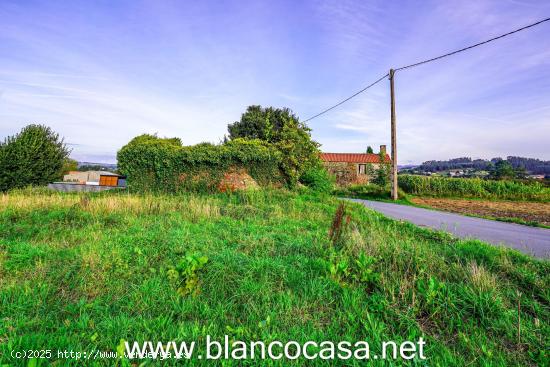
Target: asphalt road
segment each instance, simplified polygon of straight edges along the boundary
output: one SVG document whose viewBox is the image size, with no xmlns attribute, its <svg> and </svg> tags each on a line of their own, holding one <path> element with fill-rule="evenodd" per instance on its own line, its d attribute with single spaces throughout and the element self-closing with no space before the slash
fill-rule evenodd
<svg viewBox="0 0 550 367">
<path fill-rule="evenodd" d="M 361 203 L 391 218 L 408 221 L 420 226 L 449 232 L 460 238 L 475 238 L 496 245 L 502 245 L 514 248 L 530 255 L 541 258 L 550 258 L 550 229 L 541 228 L 478 218 L 409 206 L 383 202 L 355 199 L 350 200 Z"/>
</svg>

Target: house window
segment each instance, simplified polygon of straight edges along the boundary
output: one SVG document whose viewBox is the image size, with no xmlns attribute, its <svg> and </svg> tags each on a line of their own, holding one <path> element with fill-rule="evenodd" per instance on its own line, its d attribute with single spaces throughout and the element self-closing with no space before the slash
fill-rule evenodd
<svg viewBox="0 0 550 367">
<path fill-rule="evenodd" d="M 358 166 L 358 170 L 359 174 L 366 174 L 366 164 L 359 164 Z"/>
</svg>

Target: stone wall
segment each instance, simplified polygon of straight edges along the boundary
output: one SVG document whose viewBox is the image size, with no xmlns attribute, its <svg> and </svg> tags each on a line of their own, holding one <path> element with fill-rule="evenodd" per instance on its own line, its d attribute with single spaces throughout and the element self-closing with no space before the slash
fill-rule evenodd
<svg viewBox="0 0 550 367">
<path fill-rule="evenodd" d="M 220 182 L 217 189 L 221 192 L 225 192 L 227 191 L 231 192 L 239 190 L 255 189 L 260 188 L 256 181 L 252 178 L 244 168 L 231 167 L 224 175 Z"/>
<path fill-rule="evenodd" d="M 82 184 L 78 183 L 66 182 L 56 182 L 48 184 L 48 188 L 56 191 L 65 192 L 96 192 L 114 189 L 122 189 L 125 187 L 113 186 L 105 186 Z"/>
</svg>

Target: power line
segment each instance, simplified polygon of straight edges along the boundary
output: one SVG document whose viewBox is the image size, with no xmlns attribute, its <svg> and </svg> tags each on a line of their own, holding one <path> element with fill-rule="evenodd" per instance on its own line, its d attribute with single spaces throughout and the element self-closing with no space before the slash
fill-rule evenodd
<svg viewBox="0 0 550 367">
<path fill-rule="evenodd" d="M 429 59 L 412 64 L 400 67 L 395 69 L 395 71 L 398 71 L 414 67 L 437 60 L 474 48 L 519 32 L 538 25 L 545 22 L 550 21 L 550 18 L 547 18 L 531 24 L 517 29 L 512 31 L 473 45 L 442 55 Z M 311 117 L 302 122 L 307 122 L 324 114 L 339 106 L 360 94 L 381 81 L 389 75 L 388 73 L 378 79 L 374 82 L 367 86 L 350 96 L 334 105 Z"/>
<path fill-rule="evenodd" d="M 505 37 L 524 30 L 533 27 L 550 20 L 550 18 L 546 18 L 537 22 L 517 29 L 512 31 L 487 40 L 452 52 L 429 59 L 395 69 L 395 71 L 398 71 L 414 67 L 444 58 L 467 50 L 483 45 L 488 43 Z"/>
<path fill-rule="evenodd" d="M 334 105 L 311 117 L 303 121 L 304 123 L 322 115 L 337 107 L 358 95 L 362 93 L 371 87 L 377 84 L 386 78 L 389 74 L 387 73 L 375 81 L 357 92 L 343 100 Z"/>
</svg>

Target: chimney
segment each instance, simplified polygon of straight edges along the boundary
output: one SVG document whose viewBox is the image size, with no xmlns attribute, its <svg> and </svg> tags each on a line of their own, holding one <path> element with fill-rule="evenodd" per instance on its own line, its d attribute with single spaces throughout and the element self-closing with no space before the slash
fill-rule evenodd
<svg viewBox="0 0 550 367">
<path fill-rule="evenodd" d="M 386 154 L 386 145 L 380 145 L 380 153 L 384 154 L 385 156 Z"/>
</svg>

